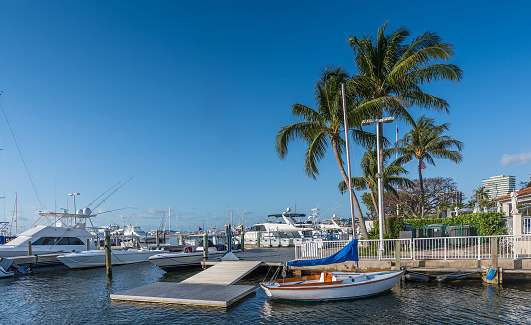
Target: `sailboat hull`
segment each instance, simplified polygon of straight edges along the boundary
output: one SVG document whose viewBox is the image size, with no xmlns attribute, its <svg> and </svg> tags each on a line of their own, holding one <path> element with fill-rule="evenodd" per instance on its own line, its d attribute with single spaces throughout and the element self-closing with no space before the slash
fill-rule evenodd
<svg viewBox="0 0 531 325">
<path fill-rule="evenodd" d="M 403 275 L 404 271 L 387 271 L 385 272 L 361 273 L 337 272 L 324 272 L 319 279 L 315 279 L 309 278 L 305 280 L 302 278 L 286 279 L 283 283 L 281 279 L 274 282 L 265 282 L 260 284 L 261 288 L 265 291 L 268 296 L 280 299 L 304 301 L 317 301 L 336 300 L 360 298 L 376 295 L 389 290 L 396 285 Z"/>
</svg>

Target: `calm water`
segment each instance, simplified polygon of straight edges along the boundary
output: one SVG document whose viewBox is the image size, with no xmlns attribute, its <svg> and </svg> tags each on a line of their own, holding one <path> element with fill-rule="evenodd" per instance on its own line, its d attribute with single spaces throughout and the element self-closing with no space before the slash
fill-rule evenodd
<svg viewBox="0 0 531 325">
<path fill-rule="evenodd" d="M 111 301 L 108 295 L 156 281 L 180 281 L 198 271 L 165 273 L 149 263 L 113 267 L 113 280 L 108 282 L 103 268 L 83 270 L 56 269 L 52 271 L 37 270 L 35 274 L 12 279 L 0 279 L 0 291 L 3 297 L 0 301 L 0 324 L 213 324 L 354 324 L 531 324 L 531 282 L 506 283 L 499 287 L 488 286 L 477 280 L 441 284 L 437 283 L 408 283 L 396 285 L 391 292 L 371 298 L 323 303 L 290 303 L 273 301 L 260 290 L 228 309 L 147 303 L 135 303 Z M 263 279 L 264 274 L 256 274 L 245 284 L 255 284 Z"/>
</svg>

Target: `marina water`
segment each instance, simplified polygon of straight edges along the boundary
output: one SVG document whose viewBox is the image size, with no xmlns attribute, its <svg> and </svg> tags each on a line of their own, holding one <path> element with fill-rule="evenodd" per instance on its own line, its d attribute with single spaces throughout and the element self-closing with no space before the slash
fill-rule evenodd
<svg viewBox="0 0 531 325">
<path fill-rule="evenodd" d="M 0 280 L 0 290 L 3 296 L 0 302 L 0 324 L 226 324 L 421 324 L 531 324 L 531 281 L 507 282 L 500 286 L 487 285 L 478 280 L 469 280 L 450 283 L 400 283 L 389 292 L 371 298 L 330 302 L 308 303 L 275 301 L 267 297 L 261 289 L 229 308 L 220 308 L 151 303 L 110 301 L 109 295 L 157 281 L 179 282 L 202 269 L 166 273 L 149 263 L 113 267 L 113 280 L 107 280 L 104 268 L 73 270 L 62 267 L 50 269 L 36 269 L 34 274 L 11 279 Z M 265 273 L 256 273 L 239 283 L 254 284 L 264 280 Z"/>
</svg>

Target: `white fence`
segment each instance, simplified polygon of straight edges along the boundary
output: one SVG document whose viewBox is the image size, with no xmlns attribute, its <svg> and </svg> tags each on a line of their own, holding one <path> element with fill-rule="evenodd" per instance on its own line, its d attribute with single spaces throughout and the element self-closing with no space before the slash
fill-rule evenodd
<svg viewBox="0 0 531 325">
<path fill-rule="evenodd" d="M 428 259 L 438 259 L 442 260 L 453 259 L 491 259 L 491 240 L 498 240 L 498 258 L 503 259 L 531 258 L 531 235 L 507 235 L 505 236 L 479 236 L 424 238 L 406 239 L 384 239 L 380 248 L 380 240 L 360 240 L 358 246 L 359 260 L 388 260 L 397 258 L 395 253 L 399 250 L 401 259 L 423 260 Z M 324 241 L 299 243 L 295 245 L 295 259 L 315 259 L 328 257 L 342 249 L 349 241 L 344 240 L 340 241 Z M 396 245 L 400 242 L 400 250 Z"/>
</svg>

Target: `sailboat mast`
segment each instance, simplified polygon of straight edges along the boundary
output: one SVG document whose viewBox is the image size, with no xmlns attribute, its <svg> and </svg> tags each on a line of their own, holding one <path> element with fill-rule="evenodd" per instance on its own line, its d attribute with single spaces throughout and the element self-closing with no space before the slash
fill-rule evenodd
<svg viewBox="0 0 531 325">
<path fill-rule="evenodd" d="M 348 128 L 347 112 L 346 103 L 346 99 L 345 84 L 342 83 L 341 86 L 344 117 L 345 140 L 346 144 L 347 163 L 348 175 L 348 186 L 350 197 L 350 202 L 352 222 L 352 228 L 354 240 L 356 237 L 355 219 L 354 214 L 353 195 L 352 184 L 351 168 L 350 157 L 349 143 Z"/>
</svg>

